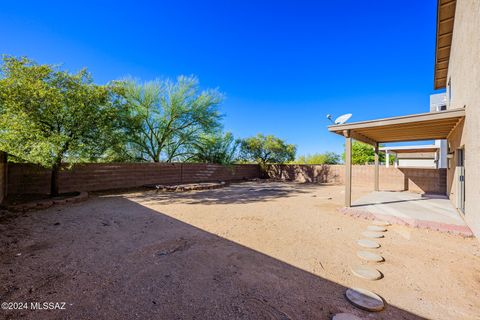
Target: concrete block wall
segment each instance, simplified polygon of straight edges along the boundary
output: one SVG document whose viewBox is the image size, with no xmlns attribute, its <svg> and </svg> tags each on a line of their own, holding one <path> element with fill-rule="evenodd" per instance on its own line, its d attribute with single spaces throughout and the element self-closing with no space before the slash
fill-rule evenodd
<svg viewBox="0 0 480 320">
<path fill-rule="evenodd" d="M 392 167 L 388 168 L 382 166 L 379 168 L 380 174 L 380 189 L 397 191 L 406 190 L 423 193 L 446 194 L 446 169 L 414 168 L 396 168 Z M 270 178 L 301 182 L 326 183 L 331 183 L 344 184 L 345 180 L 345 169 L 343 165 L 271 165 L 267 167 L 267 173 Z M 374 186 L 374 166 L 368 165 L 355 165 L 352 169 L 352 182 L 354 186 Z"/>
<path fill-rule="evenodd" d="M 171 184 L 216 181 L 226 181 L 256 178 L 261 177 L 260 166 L 251 164 L 226 166 L 212 164 L 118 163 L 103 164 L 79 164 L 61 171 L 59 178 L 60 192 L 83 191 L 97 191 L 124 188 L 137 187 L 147 184 Z M 418 192 L 446 194 L 446 169 L 394 168 L 380 167 L 380 189 L 385 190 L 407 190 Z M 344 184 L 344 165 L 271 165 L 267 167 L 267 177 L 290 181 L 320 183 L 331 183 Z M 10 163 L 7 176 L 0 180 L 4 181 L 9 194 L 48 194 L 50 189 L 50 171 L 39 166 L 30 164 Z M 359 186 L 373 186 L 374 172 L 374 166 L 356 165 L 352 169 L 353 184 Z"/>
<path fill-rule="evenodd" d="M 59 177 L 59 192 L 86 191 L 95 191 L 125 188 L 138 187 L 147 184 L 168 184 L 215 181 L 225 181 L 257 178 L 261 175 L 259 165 L 239 165 L 225 166 L 213 164 L 184 164 L 176 163 L 172 164 L 160 163 L 103 163 L 101 164 L 79 164 L 61 171 Z M 48 194 L 50 190 L 50 170 L 31 164 L 11 163 L 8 169 L 8 186 L 9 194 Z"/>
</svg>

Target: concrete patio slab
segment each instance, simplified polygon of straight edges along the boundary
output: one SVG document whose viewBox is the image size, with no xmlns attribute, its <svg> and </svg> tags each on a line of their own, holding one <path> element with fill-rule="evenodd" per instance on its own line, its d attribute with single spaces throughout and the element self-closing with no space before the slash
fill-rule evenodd
<svg viewBox="0 0 480 320">
<path fill-rule="evenodd" d="M 395 224 L 400 224 L 459 234 L 465 236 L 473 236 L 472 232 L 465 223 L 463 219 L 453 206 L 447 197 L 437 196 L 431 196 L 408 192 L 391 192 L 382 191 L 378 192 L 373 192 L 362 197 L 354 202 L 351 208 L 345 208 L 341 209 L 344 213 L 373 220 L 380 220 Z"/>
</svg>

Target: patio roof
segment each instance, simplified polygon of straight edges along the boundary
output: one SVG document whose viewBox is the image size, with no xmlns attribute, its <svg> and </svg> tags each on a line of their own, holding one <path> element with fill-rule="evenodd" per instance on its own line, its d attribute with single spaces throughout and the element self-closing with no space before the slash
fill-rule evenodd
<svg viewBox="0 0 480 320">
<path fill-rule="evenodd" d="M 447 139 L 450 134 L 458 124 L 462 121 L 465 116 L 465 110 L 462 108 L 436 112 L 431 112 L 411 115 L 357 122 L 339 125 L 333 125 L 328 127 L 328 131 L 344 136 L 348 135 L 352 138 L 375 146 L 379 143 L 426 140 Z"/>
<path fill-rule="evenodd" d="M 434 82 L 434 89 L 446 88 L 450 53 L 453 33 L 455 13 L 456 0 L 437 0 L 437 21 L 436 42 L 435 59 Z"/>
<path fill-rule="evenodd" d="M 443 111 L 418 114 L 374 120 L 329 126 L 329 131 L 341 135 L 345 137 L 345 203 L 346 207 L 351 207 L 352 169 L 352 139 L 358 140 L 373 145 L 375 158 L 374 183 L 374 190 L 379 192 L 379 154 L 380 150 L 379 145 L 381 143 L 424 140 L 447 139 L 457 126 L 465 117 L 465 110 L 462 108 Z"/>
</svg>

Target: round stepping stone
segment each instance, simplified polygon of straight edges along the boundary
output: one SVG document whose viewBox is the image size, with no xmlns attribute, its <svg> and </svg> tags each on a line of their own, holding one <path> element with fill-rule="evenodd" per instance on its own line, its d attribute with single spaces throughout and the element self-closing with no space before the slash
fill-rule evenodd
<svg viewBox="0 0 480 320">
<path fill-rule="evenodd" d="M 370 291 L 364 289 L 358 288 L 349 288 L 346 292 L 346 296 L 347 300 L 355 306 L 364 310 L 377 312 L 383 310 L 385 306 L 383 301 L 381 297 L 374 293 Z"/>
<path fill-rule="evenodd" d="M 381 245 L 372 240 L 364 239 L 360 239 L 362 240 L 357 240 L 357 244 L 363 247 L 368 248 L 379 248 L 380 246 Z"/>
<path fill-rule="evenodd" d="M 351 268 L 353 274 L 361 278 L 369 280 L 378 280 L 382 278 L 382 274 L 376 269 L 369 266 L 358 265 Z"/>
<path fill-rule="evenodd" d="M 332 320 L 362 320 L 362 319 L 352 314 L 348 313 L 338 313 L 340 314 L 335 314 L 332 318 Z"/>
<path fill-rule="evenodd" d="M 384 236 L 384 234 L 380 232 L 366 231 L 361 233 L 363 234 L 362 235 L 368 238 L 383 238 Z"/>
<path fill-rule="evenodd" d="M 358 251 L 357 254 L 358 257 L 364 260 L 371 262 L 380 262 L 384 261 L 384 258 L 382 256 L 372 252 L 366 251 Z"/>
<path fill-rule="evenodd" d="M 379 226 L 384 226 L 384 227 L 392 225 L 388 222 L 384 221 L 374 221 L 373 224 Z"/>
<path fill-rule="evenodd" d="M 380 226 L 373 225 L 375 226 L 369 226 L 368 225 L 367 230 L 371 231 L 380 232 L 384 232 L 388 230 L 384 227 Z"/>
</svg>

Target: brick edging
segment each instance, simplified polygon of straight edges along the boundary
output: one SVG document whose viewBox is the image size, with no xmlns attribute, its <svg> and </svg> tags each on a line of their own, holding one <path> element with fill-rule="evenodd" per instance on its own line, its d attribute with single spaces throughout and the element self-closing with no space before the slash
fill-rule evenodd
<svg viewBox="0 0 480 320">
<path fill-rule="evenodd" d="M 422 229 L 426 229 L 449 233 L 459 235 L 465 237 L 473 237 L 474 235 L 470 228 L 466 226 L 462 226 L 437 222 L 414 219 L 396 217 L 388 215 L 376 214 L 360 209 L 343 207 L 338 209 L 338 211 L 344 214 L 354 217 L 359 218 L 363 218 L 369 220 L 380 220 L 388 222 L 392 224 L 404 225 L 408 226 Z"/>
<path fill-rule="evenodd" d="M 63 205 L 69 203 L 75 203 L 79 202 L 84 201 L 88 198 L 88 193 L 84 191 L 78 194 L 78 195 L 71 197 L 63 199 L 46 199 L 35 201 L 25 203 L 21 204 L 7 206 L 7 210 L 13 212 L 24 212 L 29 211 L 46 209 L 54 205 Z"/>
</svg>

